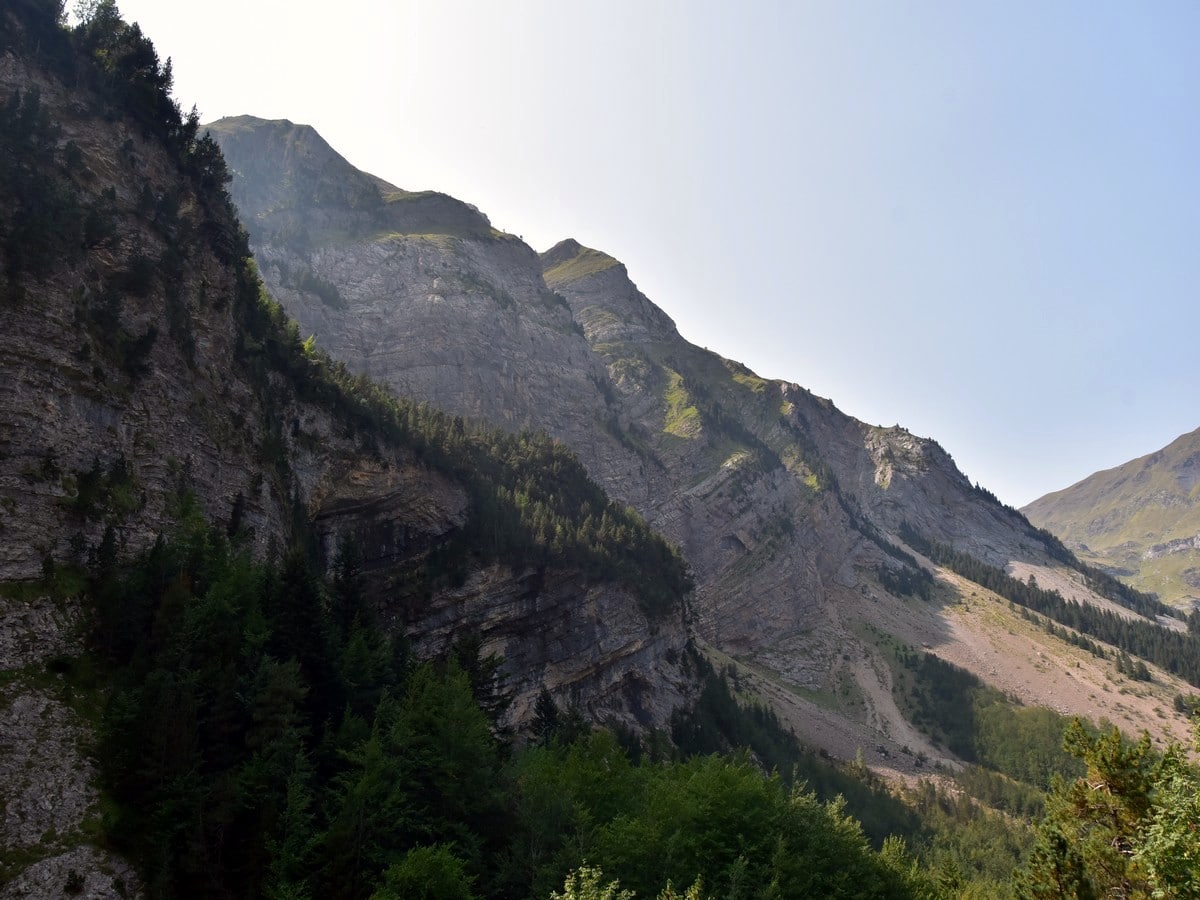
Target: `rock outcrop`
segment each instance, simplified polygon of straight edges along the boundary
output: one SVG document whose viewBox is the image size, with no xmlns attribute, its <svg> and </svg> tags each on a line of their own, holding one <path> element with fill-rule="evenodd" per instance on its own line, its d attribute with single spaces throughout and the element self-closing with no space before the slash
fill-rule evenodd
<svg viewBox="0 0 1200 900">
<path fill-rule="evenodd" d="M 730 654 L 777 657 L 783 645 L 794 655 L 814 640 L 823 659 L 848 640 L 839 612 L 851 599 L 880 591 L 874 573 L 899 564 L 887 549 L 902 521 L 994 564 L 1053 564 L 1029 523 L 968 482 L 938 444 L 902 430 L 868 427 L 793 384 L 762 379 L 742 365 L 691 345 L 679 335 L 672 320 L 637 289 L 622 263 L 568 239 L 538 257 L 514 238 L 477 226 L 466 229 L 453 217 L 464 205 L 439 196 L 406 192 L 353 169 L 310 128 L 243 117 L 210 125 L 235 172 L 231 192 L 248 227 L 268 288 L 310 334 L 347 365 L 453 414 L 479 415 L 504 428 L 539 427 L 569 445 L 611 495 L 635 506 L 649 522 L 681 547 L 697 578 L 693 625 L 702 639 Z M 412 197 L 423 197 L 427 211 L 417 226 L 404 218 Z M 293 160 L 321 162 L 297 171 Z M 306 220 L 317 224 L 293 236 Z"/>
</svg>

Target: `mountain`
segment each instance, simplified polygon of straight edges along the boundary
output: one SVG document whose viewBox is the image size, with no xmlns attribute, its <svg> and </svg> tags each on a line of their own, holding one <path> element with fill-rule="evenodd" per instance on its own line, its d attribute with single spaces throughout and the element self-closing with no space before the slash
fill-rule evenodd
<svg viewBox="0 0 1200 900">
<path fill-rule="evenodd" d="M 1194 608 L 1200 604 L 1200 429 L 1183 435 L 1160 450 L 1117 467 L 1094 474 L 1068 488 L 1045 495 L 1022 509 L 1029 520 L 1057 535 L 1082 558 L 1096 563 L 1139 589 L 1155 593 L 1168 603 Z"/>
<path fill-rule="evenodd" d="M 688 343 L 668 316 L 639 291 L 623 263 L 569 239 L 539 255 L 512 236 L 495 231 L 474 208 L 442 195 L 402 190 L 352 167 L 310 127 L 243 116 L 210 124 L 234 174 L 231 188 L 268 289 L 309 335 L 352 369 L 457 416 L 481 416 L 500 427 L 542 429 L 577 453 L 592 477 L 680 547 L 696 579 L 690 627 L 714 660 L 733 666 L 804 738 L 847 760 L 860 753 L 877 771 L 913 773 L 929 758 L 955 767 L 960 761 L 916 727 L 898 688 L 897 647 L 932 652 L 1020 700 L 1076 715 L 1126 717 L 1162 736 L 1183 734 L 1183 719 L 1155 715 L 1183 686 L 1170 672 L 1158 676 L 1131 708 L 1104 695 L 1117 655 L 1082 652 L 1039 615 L 1022 616 L 1026 584 L 1035 584 L 1062 620 L 1070 617 L 1068 598 L 1126 621 L 1141 618 L 1119 586 L 1082 567 L 1055 539 L 966 479 L 936 441 L 858 421 L 798 385 L 761 378 L 742 364 Z M 964 561 L 968 558 L 1009 581 L 983 576 Z"/>
<path fill-rule="evenodd" d="M 0 295 L 5 320 L 0 359 L 0 896 L 33 896 L 137 894 L 138 876 L 100 835 L 103 815 L 95 751 L 118 656 L 95 655 L 96 619 L 118 615 L 108 634 L 114 648 L 144 636 L 161 648 L 184 596 L 210 587 L 183 562 L 166 591 L 133 590 L 137 604 L 163 604 L 140 621 L 133 610 L 96 608 L 121 559 L 162 558 L 165 538 L 191 527 L 197 559 L 242 554 L 268 565 L 302 552 L 330 571 L 348 540 L 361 549 L 361 577 L 376 619 L 425 658 L 443 656 L 465 641 L 504 660 L 505 726 L 522 729 L 545 691 L 592 719 L 633 728 L 664 728 L 696 687 L 682 660 L 687 638 L 680 609 L 688 578 L 678 557 L 633 513 L 612 503 L 566 450 L 541 437 L 500 433 L 390 397 L 307 343 L 263 291 L 225 186 L 227 170 L 219 148 L 169 100 L 169 77 L 147 39 L 106 4 L 73 33 L 61 29 L 45 4 L 21 3 L 0 9 Z M 404 209 L 409 222 L 430 214 L 442 228 L 474 229 L 483 219 L 462 204 L 416 199 Z M 182 723 L 197 710 L 182 700 L 170 707 Z M 170 665 L 181 679 L 192 664 L 177 656 Z"/>
<path fill-rule="evenodd" d="M 786 894 L 930 896 L 934 883 L 895 841 L 876 854 L 852 818 L 763 770 L 816 775 L 827 798 L 844 792 L 876 842 L 901 832 L 941 855 L 935 839 L 987 843 L 981 866 L 967 842 L 937 858 L 939 876 L 997 886 L 1010 880 L 1023 830 L 1051 776 L 1082 771 L 1061 750 L 1065 714 L 1105 716 L 1162 741 L 1183 736 L 1200 678 L 1200 641 L 1171 610 L 1077 560 L 1059 541 L 966 480 L 935 441 L 853 420 L 827 400 L 688 343 L 613 257 L 568 239 L 539 255 L 467 204 L 438 193 L 404 191 L 350 166 L 309 127 L 242 117 L 212 126 L 229 155 L 170 99 L 171 70 L 110 0 L 82 7 L 84 21 L 66 30 L 54 0 L 18 0 L 0 10 L 0 489 L 0 896 L 410 896 L 436 878 L 456 895 L 543 896 L 593 856 L 649 897 L 659 892 L 667 859 L 675 883 L 762 884 Z M 964 795 L 953 803 L 928 781 L 903 804 L 866 771 L 909 777 L 934 764 Z M 797 746 L 789 730 L 847 762 L 840 768 Z M 754 755 L 708 756 L 746 744 Z"/>
</svg>

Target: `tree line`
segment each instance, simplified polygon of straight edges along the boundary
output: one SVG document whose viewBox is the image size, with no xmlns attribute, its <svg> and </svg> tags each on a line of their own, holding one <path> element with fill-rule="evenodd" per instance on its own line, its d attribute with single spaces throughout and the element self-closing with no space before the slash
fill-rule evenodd
<svg viewBox="0 0 1200 900">
<path fill-rule="evenodd" d="M 1132 620 L 1087 604 L 1069 602 L 1056 590 L 1046 590 L 1038 587 L 1035 580 L 1022 581 L 963 552 L 923 537 L 905 521 L 898 532 L 904 541 L 936 563 L 947 567 L 966 578 L 1022 607 L 1046 616 L 1063 625 L 1152 663 L 1196 686 L 1200 686 L 1200 634 L 1169 629 L 1147 620 Z"/>
</svg>

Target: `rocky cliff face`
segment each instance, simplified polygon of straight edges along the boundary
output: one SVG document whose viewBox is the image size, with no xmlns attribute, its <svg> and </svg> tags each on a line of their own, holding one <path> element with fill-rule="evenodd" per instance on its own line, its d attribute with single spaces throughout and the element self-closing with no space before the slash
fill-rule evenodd
<svg viewBox="0 0 1200 900">
<path fill-rule="evenodd" d="M 320 204 L 312 193 L 341 198 L 352 192 L 336 184 L 367 184 L 366 177 L 335 157 L 311 128 L 241 118 L 212 125 L 236 175 L 232 189 L 253 237 L 255 253 L 269 288 L 297 319 L 301 328 L 353 368 L 454 414 L 483 417 L 505 427 L 540 427 L 568 444 L 612 495 L 636 506 L 651 523 L 683 548 L 698 578 L 695 613 L 702 633 L 730 648 L 752 648 L 809 626 L 832 580 L 849 578 L 843 550 L 861 543 L 834 500 L 786 473 L 752 434 L 731 437 L 695 410 L 681 376 L 666 357 L 681 354 L 722 385 L 756 396 L 733 380 L 725 362 L 682 341 L 671 320 L 633 287 L 623 266 L 603 254 L 567 242 L 540 258 L 517 239 L 482 229 L 463 230 L 450 214 L 463 205 L 439 197 L 447 213 L 409 224 L 404 210 L 412 194 L 380 184 L 377 202 Z M 290 238 L 291 224 L 315 206 L 320 227 L 300 241 Z M 318 169 L 291 175 L 290 159 L 323 160 Z M 834 521 L 837 538 L 813 531 L 814 521 Z M 818 548 L 837 548 L 836 560 L 821 568 Z M 316 181 L 319 186 L 291 195 L 285 185 Z M 349 225 L 336 225 L 335 208 Z M 633 348 L 619 359 L 617 348 Z"/>
<path fill-rule="evenodd" d="M 1157 593 L 1163 600 L 1190 608 L 1200 605 L 1200 429 L 1181 436 L 1163 449 L 1109 470 L 1098 472 L 1070 487 L 1044 496 L 1022 509 L 1032 522 L 1055 533 L 1081 556 L 1107 569 L 1141 590 Z"/>
<path fill-rule="evenodd" d="M 445 655 L 457 639 L 479 638 L 481 654 L 503 656 L 504 691 L 512 696 L 505 723 L 517 728 L 531 719 L 536 698 L 544 687 L 561 702 L 576 706 L 598 722 L 620 723 L 631 728 L 664 727 L 695 688 L 678 664 L 687 640 L 681 610 L 666 616 L 649 616 L 630 587 L 584 576 L 564 566 L 515 568 L 496 564 L 476 568 L 464 576 L 462 585 L 441 588 L 430 594 L 413 588 L 411 576 L 429 554 L 464 523 L 470 512 L 462 487 L 420 468 L 368 465 L 346 473 L 321 498 L 314 526 L 328 559 L 340 542 L 350 537 L 361 550 L 369 590 L 385 626 L 411 637 L 422 656 Z"/>
<path fill-rule="evenodd" d="M 236 176 L 231 187 L 249 231 L 264 283 L 307 333 L 351 369 L 381 380 L 402 395 L 415 397 L 454 414 L 481 418 L 508 429 L 535 428 L 568 442 L 616 498 L 642 505 L 668 488 L 659 468 L 636 452 L 604 362 L 596 357 L 563 298 L 546 286 L 537 255 L 517 238 L 494 230 L 478 210 L 442 194 L 407 192 L 360 172 L 335 153 L 311 127 L 240 117 L 207 125 L 220 143 Z"/>
<path fill-rule="evenodd" d="M 0 96 L 6 99 L 0 179 L 0 273 L 5 326 L 0 343 L 0 830 L 0 896 L 51 896 L 79 886 L 93 897 L 137 894 L 137 877 L 126 864 L 90 843 L 99 800 L 86 748 L 98 698 L 74 696 L 63 676 L 80 658 L 89 624 L 79 574 L 107 537 L 121 553 L 136 553 L 172 527 L 179 496 L 189 491 L 212 522 L 241 521 L 260 552 L 287 541 L 297 519 L 308 520 L 329 547 L 348 534 L 365 545 L 375 602 L 383 618 L 409 633 L 420 652 L 434 655 L 460 636 L 478 635 L 484 652 L 504 653 L 514 701 L 509 721 L 522 723 L 543 684 L 599 717 L 663 727 L 689 687 L 675 660 L 687 641 L 680 615 L 647 619 L 632 591 L 565 566 L 551 572 L 477 562 L 460 588 L 434 587 L 423 605 L 408 604 L 392 590 L 401 573 L 450 540 L 475 513 L 461 481 L 419 460 L 411 448 L 336 410 L 320 358 L 302 353 L 298 334 L 273 309 L 238 252 L 238 226 L 220 190 L 223 165 L 213 146 L 168 132 L 93 86 L 61 31 L 28 37 L 34 13 L 0 10 Z M 473 269 L 450 270 L 437 250 L 438 269 L 412 295 L 415 306 L 454 308 L 478 338 L 511 320 L 504 300 L 462 283 Z M 386 227 L 488 229 L 479 213 L 442 197 L 407 197 L 400 220 L 383 218 Z M 531 251 L 514 241 L 489 235 L 470 263 L 519 285 L 515 273 L 537 269 Z M 548 294 L 536 273 L 527 289 L 545 312 L 525 336 L 531 343 L 565 332 L 581 342 L 561 301 Z M 387 242 L 364 245 L 356 263 L 383 273 L 423 271 L 420 251 L 407 254 Z M 468 366 L 449 340 L 424 342 L 438 360 L 429 374 L 413 370 L 414 384 L 433 384 Z M 588 368 L 583 344 L 562 351 L 583 385 L 604 372 Z M 504 361 L 470 388 L 522 379 Z M 553 414 L 582 420 L 593 411 L 564 405 Z M 406 337 L 394 331 L 392 353 L 407 355 Z M 508 424 L 525 425 L 533 413 L 515 410 Z M 474 412 L 495 413 L 482 399 Z"/>
<path fill-rule="evenodd" d="M 567 239 L 538 257 L 516 239 L 456 218 L 472 208 L 439 195 L 407 193 L 354 170 L 308 128 L 245 118 L 213 125 L 235 173 L 232 189 L 271 291 L 320 342 L 351 367 L 458 415 L 482 415 L 498 425 L 541 427 L 574 449 L 596 479 L 681 547 L 697 578 L 691 625 L 704 644 L 770 676 L 763 686 L 802 734 L 848 756 L 866 745 L 868 762 L 891 768 L 915 733 L 891 699 L 886 661 L 873 634 L 886 633 L 933 651 L 1031 702 L 1045 703 L 1043 662 L 1024 670 L 1006 663 L 1017 656 L 1071 666 L 1058 645 L 1031 636 L 1002 651 L 996 621 L 1018 630 L 1006 603 L 943 571 L 928 603 L 889 594 L 881 574 L 908 566 L 898 534 L 902 524 L 1025 579 L 1032 574 L 1084 602 L 1098 602 L 1082 577 L 1051 558 L 1054 551 L 1021 516 L 967 481 L 941 446 L 901 429 L 868 426 L 794 384 L 762 379 L 744 366 L 687 343 L 668 316 L 638 290 L 620 261 Z M 1066 711 L 1097 714 L 1085 690 L 1059 705 Z M 407 224 L 405 208 L 416 196 L 426 205 L 419 224 Z M 293 176 L 291 159 L 323 161 Z M 318 223 L 297 239 L 292 235 L 304 220 Z M 304 180 L 318 184 L 297 193 L 288 186 Z"/>
<path fill-rule="evenodd" d="M 889 564 L 876 536 L 895 542 L 901 522 L 1002 568 L 1014 560 L 1046 561 L 1039 542 L 1021 517 L 970 485 L 941 446 L 900 429 L 869 426 L 841 413 L 832 403 L 790 383 L 763 380 L 743 366 L 690 345 L 680 337 L 671 321 L 636 289 L 621 263 L 567 240 L 542 256 L 547 284 L 565 296 L 655 454 L 674 476 L 675 493 L 648 515 L 682 544 L 700 575 L 700 615 L 706 637 L 734 650 L 764 649 L 825 622 L 845 591 L 865 586 L 859 573 Z M 765 609 L 778 614 L 764 621 Z"/>
<path fill-rule="evenodd" d="M 913 752 L 940 759 L 946 753 L 924 741 L 896 706 L 882 635 L 936 653 L 1025 701 L 1084 715 L 1121 715 L 1100 696 L 1107 670 L 1084 666 L 1053 636 L 1029 633 L 1005 601 L 946 571 L 938 571 L 927 602 L 893 594 L 884 586 L 911 564 L 899 536 L 902 524 L 1025 580 L 1031 576 L 1081 602 L 1105 603 L 1024 518 L 966 479 L 935 441 L 857 421 L 797 385 L 762 379 L 744 366 L 686 343 L 669 317 L 638 290 L 620 261 L 567 239 L 538 257 L 513 238 L 493 232 L 471 207 L 438 195 L 406 192 L 352 169 L 309 128 L 245 118 L 213 126 L 235 173 L 232 189 L 271 290 L 309 332 L 350 366 L 457 415 L 483 415 L 498 425 L 539 427 L 573 448 L 610 494 L 631 505 L 682 549 L 697 579 L 690 624 L 699 640 L 722 659 L 733 658 L 801 735 L 846 758 L 863 748 L 866 761 L 880 770 L 914 771 Z M 1151 710 L 1180 685 L 1163 675 L 1152 704 L 1134 713 L 1140 726 L 1168 735 L 1179 723 L 1158 721 Z M 419 224 L 404 211 L 417 196 L 424 205 Z M 293 176 L 293 159 L 322 161 Z M 1079 681 L 1080 690 L 1060 689 L 1068 674 Z M 317 184 L 299 193 L 288 188 L 300 180 Z"/>
</svg>

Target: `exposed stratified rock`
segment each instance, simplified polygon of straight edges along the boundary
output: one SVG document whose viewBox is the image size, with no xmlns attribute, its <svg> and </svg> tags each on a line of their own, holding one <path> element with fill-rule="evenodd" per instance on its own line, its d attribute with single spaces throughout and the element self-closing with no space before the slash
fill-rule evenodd
<svg viewBox="0 0 1200 900">
<path fill-rule="evenodd" d="M 413 195 L 359 172 L 331 151 L 310 128 L 243 118 L 213 125 L 236 174 L 232 188 L 271 290 L 309 332 L 349 366 L 456 415 L 481 415 L 504 427 L 538 426 L 570 446 L 610 494 L 627 502 L 682 549 L 697 579 L 691 624 L 702 641 L 767 674 L 772 700 L 803 733 L 832 717 L 842 720 L 824 746 L 849 756 L 866 742 L 880 749 L 873 763 L 892 768 L 913 728 L 902 720 L 882 675 L 888 665 L 871 636 L 885 633 L 937 652 L 1010 692 L 1045 703 L 1030 679 L 996 666 L 987 620 L 963 627 L 948 604 L 971 595 L 961 580 L 944 574 L 930 602 L 889 596 L 880 573 L 916 562 L 898 543 L 902 523 L 1023 578 L 1033 575 L 1086 602 L 1098 600 L 1027 521 L 965 478 L 942 447 L 903 429 L 866 426 L 794 384 L 763 379 L 744 366 L 686 342 L 669 317 L 640 292 L 619 260 L 568 239 L 538 257 L 516 239 L 453 218 L 472 208 L 439 195 Z M 845 688 L 869 709 L 819 710 L 804 691 L 841 701 Z M 423 197 L 425 219 L 405 220 L 412 197 Z M 1091 713 L 1087 690 L 1072 695 L 1073 712 Z M 519 594 L 523 573 L 509 587 Z"/>
<path fill-rule="evenodd" d="M 230 189 L 251 234 L 252 244 L 265 284 L 308 334 L 353 370 L 383 381 L 401 395 L 415 397 L 455 414 L 482 419 L 511 430 L 537 428 L 567 442 L 612 495 L 641 507 L 668 489 L 659 465 L 643 454 L 618 403 L 604 363 L 595 356 L 564 300 L 546 286 L 537 254 L 517 238 L 494 230 L 479 211 L 444 194 L 407 192 L 360 172 L 335 153 L 312 128 L 239 116 L 209 124 L 236 175 Z"/>
<path fill-rule="evenodd" d="M 437 544 L 463 524 L 467 513 L 465 496 L 455 484 L 417 468 L 401 470 L 362 466 L 341 478 L 322 499 L 314 525 L 329 558 L 341 540 L 351 537 L 362 550 L 369 588 L 386 626 L 411 636 L 419 653 L 428 657 L 444 654 L 462 637 L 478 637 L 482 654 L 503 657 L 504 690 L 512 697 L 505 721 L 515 726 L 528 721 L 542 688 L 587 712 L 596 721 L 619 723 L 634 728 L 663 727 L 692 689 L 676 663 L 688 639 L 681 613 L 649 618 L 630 589 L 584 578 L 569 569 L 513 569 L 494 565 L 472 572 L 459 587 L 440 590 L 430 598 L 407 585 L 409 574 Z"/>
<path fill-rule="evenodd" d="M 1019 514 L 997 502 L 989 493 L 972 485 L 950 456 L 934 439 L 917 437 L 902 427 L 871 426 L 843 414 L 830 403 L 795 385 L 781 384 L 780 388 L 786 407 L 785 417 L 798 430 L 808 434 L 833 472 L 843 493 L 852 499 L 875 526 L 894 536 L 902 522 L 908 522 L 920 533 L 963 550 L 981 560 L 1003 568 L 1016 559 L 1046 560 L 1040 540 Z"/>
<path fill-rule="evenodd" d="M 540 256 L 544 276 L 549 286 L 571 286 L 571 310 L 592 345 L 619 342 L 647 343 L 653 341 L 681 342 L 680 337 L 671 318 L 643 295 L 630 280 L 626 266 L 605 253 L 581 245 L 573 239 L 565 239 Z"/>
<path fill-rule="evenodd" d="M 81 823 L 98 798 L 93 784 L 94 772 L 86 760 L 80 757 L 80 744 L 87 738 L 87 731 L 51 688 L 39 688 L 27 683 L 4 691 L 4 708 L 0 712 L 0 731 L 3 735 L 3 753 L 0 757 L 0 775 L 4 780 L 7 796 L 0 828 L 0 837 L 7 848 L 33 848 L 42 844 L 46 835 L 59 831 L 65 823 Z"/>
<path fill-rule="evenodd" d="M 596 352 L 604 358 L 630 418 L 640 425 L 654 455 L 665 461 L 675 489 L 646 515 L 680 544 L 695 567 L 700 585 L 696 606 L 702 633 L 717 645 L 734 652 L 771 651 L 802 633 L 814 633 L 827 625 L 833 608 L 860 585 L 857 571 L 885 564 L 886 556 L 870 537 L 875 528 L 892 535 L 906 517 L 923 532 L 1005 564 L 1024 531 L 1020 518 L 974 491 L 941 447 L 899 429 L 876 429 L 841 413 L 833 404 L 792 384 L 762 379 L 740 364 L 691 345 L 678 334 L 672 321 L 635 288 L 623 264 L 573 241 L 564 241 L 541 256 L 548 285 L 566 297 Z"/>
<path fill-rule="evenodd" d="M 731 653 L 764 651 L 825 625 L 846 593 L 860 590 L 860 573 L 890 563 L 872 536 L 895 531 L 902 519 L 1001 565 L 1021 553 L 1044 562 L 1021 519 L 971 487 L 940 447 L 902 431 L 866 427 L 794 385 L 763 380 L 744 367 L 685 342 L 670 319 L 637 289 L 621 262 L 567 239 L 538 257 L 513 237 L 452 222 L 458 201 L 402 191 L 353 169 L 310 128 L 243 117 L 211 125 L 236 174 L 231 190 L 250 229 L 254 248 L 271 291 L 334 356 L 404 392 L 456 414 L 479 415 L 506 428 L 536 426 L 567 442 L 610 493 L 630 503 L 683 550 L 697 577 L 695 621 L 703 637 Z M 414 224 L 404 218 L 414 195 L 447 210 Z"/>
</svg>

